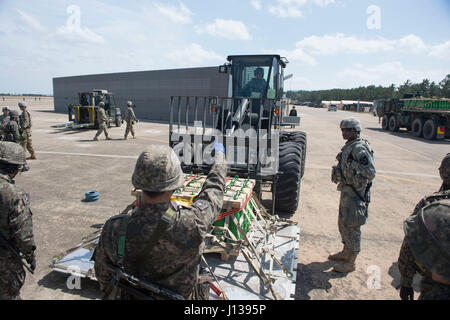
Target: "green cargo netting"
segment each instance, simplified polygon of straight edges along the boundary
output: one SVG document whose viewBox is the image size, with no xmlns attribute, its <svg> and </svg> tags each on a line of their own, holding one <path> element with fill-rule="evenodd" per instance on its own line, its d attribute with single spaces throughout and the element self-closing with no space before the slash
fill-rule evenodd
<svg viewBox="0 0 450 320">
<path fill-rule="evenodd" d="M 441 110 L 450 111 L 450 100 L 446 99 L 447 100 L 429 99 L 406 99 L 402 100 L 404 103 L 403 107 L 405 108 L 412 109 L 417 109 L 417 110 L 421 109 L 428 110 L 428 109 L 435 110 Z"/>
</svg>

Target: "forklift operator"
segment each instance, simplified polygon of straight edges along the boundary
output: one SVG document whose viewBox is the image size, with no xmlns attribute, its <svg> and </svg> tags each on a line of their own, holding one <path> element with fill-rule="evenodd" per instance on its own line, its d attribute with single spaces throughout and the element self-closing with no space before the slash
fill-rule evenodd
<svg viewBox="0 0 450 320">
<path fill-rule="evenodd" d="M 248 82 L 243 89 L 244 96 L 252 98 L 261 98 L 263 97 L 266 86 L 266 81 L 264 78 L 264 69 L 260 67 L 259 67 L 254 70 L 254 75 L 255 77 Z"/>
</svg>

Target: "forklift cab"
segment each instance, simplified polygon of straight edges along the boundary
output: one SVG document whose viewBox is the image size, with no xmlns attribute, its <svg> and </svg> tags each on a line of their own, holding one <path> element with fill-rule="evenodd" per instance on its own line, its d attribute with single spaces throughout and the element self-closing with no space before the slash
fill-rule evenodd
<svg viewBox="0 0 450 320">
<path fill-rule="evenodd" d="M 284 69 L 288 63 L 287 59 L 278 55 L 243 55 L 239 56 L 227 56 L 228 63 L 219 67 L 219 73 L 229 73 L 228 97 L 234 100 L 232 113 L 244 118 L 237 121 L 241 126 L 243 122 L 249 122 L 255 126 L 261 119 L 261 128 L 267 128 L 271 122 L 270 119 L 273 115 L 269 114 L 276 104 L 280 102 L 283 96 Z M 251 111 L 247 110 L 245 104 L 251 105 Z M 259 118 L 262 113 L 262 119 Z"/>
</svg>

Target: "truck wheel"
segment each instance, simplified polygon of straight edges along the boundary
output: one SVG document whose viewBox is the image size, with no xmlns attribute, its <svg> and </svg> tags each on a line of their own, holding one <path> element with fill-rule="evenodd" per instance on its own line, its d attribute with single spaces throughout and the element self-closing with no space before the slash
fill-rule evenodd
<svg viewBox="0 0 450 320">
<path fill-rule="evenodd" d="M 115 123 L 116 127 L 120 127 L 122 123 L 122 120 L 120 116 L 116 116 L 115 119 Z"/>
<path fill-rule="evenodd" d="M 389 130 L 393 132 L 397 132 L 399 129 L 399 125 L 397 116 L 391 116 L 389 119 Z"/>
<path fill-rule="evenodd" d="M 279 171 L 281 172 L 276 183 L 275 202 L 275 209 L 277 214 L 286 214 L 291 215 L 295 214 L 299 203 L 302 172 L 302 148 L 298 146 L 298 144 L 293 141 L 280 142 L 279 163 Z"/>
<path fill-rule="evenodd" d="M 412 135 L 416 137 L 421 137 L 423 133 L 423 131 L 424 119 L 420 118 L 416 118 L 413 122 L 411 128 Z"/>
<path fill-rule="evenodd" d="M 436 139 L 437 131 L 437 124 L 435 120 L 431 119 L 430 119 L 426 121 L 423 126 L 423 137 L 426 139 L 430 140 L 434 140 Z"/>
<path fill-rule="evenodd" d="M 296 142 L 298 146 L 302 148 L 302 171 L 301 169 L 302 174 L 301 177 L 303 177 L 305 166 L 306 159 L 307 141 L 307 134 L 304 132 L 300 131 L 296 131 L 294 132 L 281 132 L 280 135 L 280 144 L 282 140 L 283 141 L 291 141 Z M 281 143 L 280 146 L 281 148 Z"/>
<path fill-rule="evenodd" d="M 384 130 L 388 130 L 389 128 L 389 119 L 387 115 L 384 115 L 382 119 L 382 129 Z"/>
</svg>

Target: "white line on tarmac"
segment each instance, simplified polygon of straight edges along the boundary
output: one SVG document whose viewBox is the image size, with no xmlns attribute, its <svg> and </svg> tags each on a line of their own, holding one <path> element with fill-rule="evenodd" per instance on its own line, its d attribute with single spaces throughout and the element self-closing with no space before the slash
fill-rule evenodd
<svg viewBox="0 0 450 320">
<path fill-rule="evenodd" d="M 43 151 L 39 151 L 36 153 L 41 154 L 50 154 L 61 155 L 80 156 L 99 157 L 116 158 L 133 159 L 137 159 L 139 155 L 133 156 L 111 155 L 101 154 L 79 153 L 71 153 L 63 152 Z"/>
</svg>

